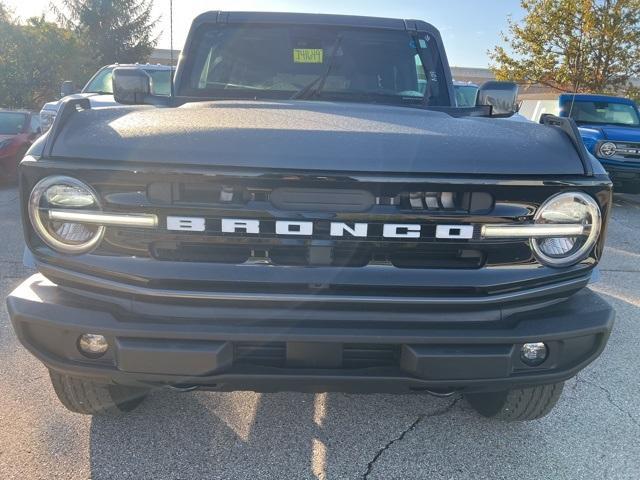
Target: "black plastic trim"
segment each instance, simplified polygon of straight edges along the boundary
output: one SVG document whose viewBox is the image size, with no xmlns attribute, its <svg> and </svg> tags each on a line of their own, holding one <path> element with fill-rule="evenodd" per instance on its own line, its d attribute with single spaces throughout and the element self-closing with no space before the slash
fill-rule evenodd
<svg viewBox="0 0 640 480">
<path fill-rule="evenodd" d="M 65 125 L 72 116 L 78 112 L 78 107 L 82 110 L 87 110 L 91 109 L 91 104 L 89 98 L 81 98 L 77 99 L 67 99 L 61 101 L 57 115 L 46 137 L 44 149 L 44 157 L 51 157 L 54 145 Z"/>
<path fill-rule="evenodd" d="M 540 310 L 515 312 L 509 320 L 490 327 L 483 325 L 415 325 L 410 327 L 389 323 L 385 326 L 355 327 L 326 324 L 319 326 L 292 325 L 282 326 L 221 324 L 214 317 L 202 325 L 185 321 L 169 324 L 147 320 L 123 322 L 107 311 L 98 310 L 90 303 L 66 303 L 55 285 L 45 283 L 43 292 L 37 284 L 45 279 L 36 274 L 8 297 L 8 309 L 19 340 L 50 368 L 73 375 L 101 378 L 125 384 L 190 384 L 218 390 L 253 389 L 260 391 L 303 390 L 321 388 L 325 391 L 401 391 L 424 388 L 473 391 L 558 382 L 570 378 L 596 358 L 604 349 L 614 322 L 614 313 L 611 307 L 595 293 L 584 290 L 562 303 Z M 349 344 L 408 345 L 422 357 L 414 362 L 419 368 L 412 370 L 411 362 L 395 367 L 347 368 L 278 368 L 255 365 L 229 365 L 225 342 L 274 342 L 326 344 Z M 132 355 L 145 354 L 143 359 L 132 358 L 134 366 L 154 373 L 120 371 L 116 368 L 118 352 L 107 360 L 92 361 L 80 357 L 73 341 L 80 333 L 89 331 L 105 335 L 114 347 L 121 338 L 138 340 Z M 504 362 L 493 363 L 497 351 L 506 351 L 504 346 L 516 347 L 530 341 L 545 341 L 555 352 L 543 366 L 525 369 L 513 354 L 508 361 L 511 366 L 507 375 Z M 193 374 L 171 374 L 153 366 L 153 355 L 163 355 L 165 351 L 181 357 L 187 372 L 191 365 L 202 366 L 204 357 L 211 358 L 212 352 L 217 352 L 220 368 L 213 372 L 198 371 Z M 425 378 L 425 363 L 439 362 L 443 354 L 462 365 L 459 371 L 432 372 Z M 475 369 L 475 359 L 482 359 L 482 366 Z M 180 346 L 178 350 L 171 350 L 171 341 Z"/>
<path fill-rule="evenodd" d="M 461 295 L 439 296 L 396 296 L 370 295 L 304 294 L 229 292 L 163 289 L 138 286 L 41 264 L 38 268 L 49 277 L 89 288 L 100 289 L 121 294 L 164 299 L 226 301 L 247 302 L 294 303 L 319 302 L 333 304 L 348 304 L 387 305 L 391 304 L 406 305 L 448 305 L 452 303 L 463 305 L 483 305 L 522 301 L 548 296 L 567 296 L 587 285 L 591 277 L 591 272 L 579 277 L 542 286 L 484 296 L 467 296 Z"/>
<path fill-rule="evenodd" d="M 578 128 L 577 125 L 573 119 L 561 117 L 550 114 L 543 114 L 539 122 L 544 125 L 551 126 L 559 128 L 567 134 L 571 140 L 577 152 L 584 167 L 585 175 L 592 177 L 594 174 L 592 164 L 589 157 L 589 153 L 585 146 Z"/>
</svg>

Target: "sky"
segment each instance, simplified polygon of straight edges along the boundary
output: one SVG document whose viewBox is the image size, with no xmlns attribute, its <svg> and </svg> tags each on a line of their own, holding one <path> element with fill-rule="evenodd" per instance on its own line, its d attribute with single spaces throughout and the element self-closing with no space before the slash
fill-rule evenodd
<svg viewBox="0 0 640 480">
<path fill-rule="evenodd" d="M 500 31 L 507 31 L 507 17 L 511 14 L 516 21 L 523 17 L 519 0 L 315 0 L 174 0 L 174 48 L 180 49 L 187 35 L 191 21 L 200 13 L 213 10 L 291 11 L 298 12 L 348 14 L 419 19 L 429 22 L 441 30 L 450 65 L 464 67 L 487 67 L 489 62 L 487 52 L 500 42 Z M 50 0 L 3 0 L 22 19 L 44 13 L 47 18 L 52 19 L 49 6 Z M 154 13 L 160 19 L 157 30 L 159 48 L 169 48 L 170 43 L 169 26 L 169 0 L 154 0 Z"/>
</svg>

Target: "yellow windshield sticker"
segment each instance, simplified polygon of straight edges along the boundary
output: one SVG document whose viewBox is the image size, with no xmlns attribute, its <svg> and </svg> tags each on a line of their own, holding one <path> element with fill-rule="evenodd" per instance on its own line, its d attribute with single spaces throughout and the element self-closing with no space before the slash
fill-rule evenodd
<svg viewBox="0 0 640 480">
<path fill-rule="evenodd" d="M 294 63 L 310 63 L 319 64 L 323 63 L 323 49 L 293 49 L 293 55 Z"/>
</svg>

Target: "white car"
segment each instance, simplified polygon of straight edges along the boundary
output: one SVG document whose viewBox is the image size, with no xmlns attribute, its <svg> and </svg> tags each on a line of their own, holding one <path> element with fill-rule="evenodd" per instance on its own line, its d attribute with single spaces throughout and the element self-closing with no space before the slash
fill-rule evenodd
<svg viewBox="0 0 640 480">
<path fill-rule="evenodd" d="M 477 101 L 479 86 L 470 82 L 453 81 L 456 104 L 459 107 L 474 107 Z M 526 122 L 532 121 L 530 119 L 518 112 L 506 118 L 508 120 Z"/>
<path fill-rule="evenodd" d="M 89 98 L 91 103 L 92 108 L 118 105 L 113 96 L 112 78 L 113 70 L 117 67 L 136 67 L 148 73 L 152 78 L 154 94 L 167 96 L 171 95 L 171 74 L 173 70 L 170 66 L 155 64 L 145 64 L 123 65 L 115 64 L 102 67 L 87 83 L 80 93 L 64 96 L 60 100 L 46 103 L 39 114 L 43 132 L 47 131 L 53 123 L 56 117 L 60 105 L 63 100 L 68 99 Z"/>
</svg>

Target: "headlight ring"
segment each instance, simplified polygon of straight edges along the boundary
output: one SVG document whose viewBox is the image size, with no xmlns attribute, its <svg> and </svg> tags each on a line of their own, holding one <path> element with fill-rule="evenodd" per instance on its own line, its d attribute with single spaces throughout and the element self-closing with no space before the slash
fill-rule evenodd
<svg viewBox="0 0 640 480">
<path fill-rule="evenodd" d="M 537 224 L 573 224 L 587 226 L 586 235 L 571 237 L 558 237 L 534 238 L 530 240 L 532 250 L 539 261 L 544 264 L 558 268 L 574 265 L 587 257 L 596 244 L 601 231 L 602 221 L 600 208 L 595 200 L 590 196 L 581 192 L 568 192 L 558 194 L 548 199 L 537 211 L 533 221 Z"/>
<path fill-rule="evenodd" d="M 64 176 L 51 176 L 39 181 L 31 192 L 28 205 L 29 218 L 35 231 L 48 246 L 62 253 L 76 255 L 89 252 L 96 248 L 102 240 L 106 229 L 103 225 L 89 225 L 67 222 L 56 222 L 47 217 L 50 208 L 76 208 L 80 209 L 90 207 L 95 210 L 102 210 L 99 197 L 92 188 L 75 178 Z"/>
</svg>

